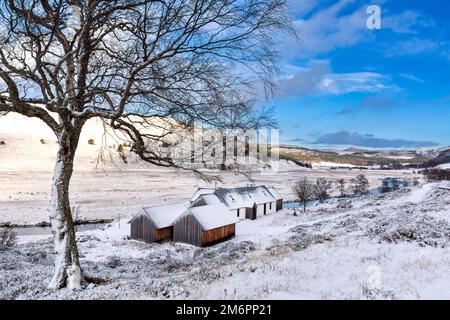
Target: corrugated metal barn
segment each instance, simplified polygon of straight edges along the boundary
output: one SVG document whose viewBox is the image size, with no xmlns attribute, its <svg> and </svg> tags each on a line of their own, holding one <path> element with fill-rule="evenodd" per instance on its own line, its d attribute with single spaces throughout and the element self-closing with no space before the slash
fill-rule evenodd
<svg viewBox="0 0 450 320">
<path fill-rule="evenodd" d="M 131 239 L 149 242 L 160 242 L 166 240 L 173 240 L 173 223 L 187 210 L 187 206 L 181 203 L 177 203 L 173 204 L 151 207 L 147 207 L 138 212 L 129 222 L 131 225 Z"/>
<path fill-rule="evenodd" d="M 228 208 L 221 204 L 215 204 L 189 208 L 174 224 L 173 239 L 177 242 L 181 242 L 199 246 L 208 246 L 228 239 L 234 237 L 235 233 L 235 225 L 239 220 L 230 212 Z"/>
</svg>

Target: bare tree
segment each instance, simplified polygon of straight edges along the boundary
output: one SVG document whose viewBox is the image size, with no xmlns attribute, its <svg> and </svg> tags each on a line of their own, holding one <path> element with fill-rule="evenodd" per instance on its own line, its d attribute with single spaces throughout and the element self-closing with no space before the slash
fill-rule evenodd
<svg viewBox="0 0 450 320">
<path fill-rule="evenodd" d="M 340 197 L 345 197 L 345 181 L 344 179 L 340 179 L 337 181 L 337 185 L 339 192 Z"/>
<path fill-rule="evenodd" d="M 323 178 L 318 178 L 315 183 L 314 186 L 314 194 L 317 199 L 321 202 L 325 201 L 329 196 L 329 190 L 330 190 L 332 186 L 331 182 Z"/>
<path fill-rule="evenodd" d="M 293 190 L 303 204 L 304 212 L 306 212 L 307 201 L 311 200 L 314 195 L 314 184 L 307 179 L 309 178 L 304 177 L 304 178 L 297 182 L 296 183 L 293 189 Z"/>
<path fill-rule="evenodd" d="M 55 271 L 48 288 L 83 288 L 84 278 L 80 265 L 69 198 L 69 186 L 81 130 L 88 119 L 98 117 L 108 122 L 111 128 L 127 135 L 131 142 L 132 150 L 144 160 L 157 166 L 186 168 L 171 156 L 159 154 L 154 147 L 169 133 L 153 134 L 152 119 L 175 121 L 177 125 L 191 128 L 195 119 L 199 119 L 212 128 L 238 127 L 243 128 L 255 128 L 267 119 L 265 111 L 256 112 L 250 95 L 253 83 L 263 83 L 267 93 L 271 93 L 271 80 L 276 73 L 276 53 L 272 48 L 274 33 L 292 31 L 284 0 L 30 0 L 5 0 L 0 3 L 0 114 L 13 112 L 40 119 L 54 132 L 59 144 L 54 174 L 49 211 L 56 253 Z"/>
<path fill-rule="evenodd" d="M 356 177 L 356 178 L 352 180 L 353 184 L 353 189 L 355 193 L 360 194 L 364 194 L 368 192 L 369 185 L 369 181 L 368 180 L 364 174 L 361 174 Z"/>
</svg>

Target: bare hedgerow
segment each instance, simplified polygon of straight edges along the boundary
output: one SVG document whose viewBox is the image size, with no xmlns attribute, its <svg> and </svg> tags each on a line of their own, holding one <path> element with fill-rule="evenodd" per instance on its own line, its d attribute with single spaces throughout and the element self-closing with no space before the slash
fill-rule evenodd
<svg viewBox="0 0 450 320">
<path fill-rule="evenodd" d="M 9 228 L 1 228 L 0 231 L 0 251 L 2 251 L 13 247 L 16 243 L 17 238 L 17 234 L 13 229 Z"/>
</svg>

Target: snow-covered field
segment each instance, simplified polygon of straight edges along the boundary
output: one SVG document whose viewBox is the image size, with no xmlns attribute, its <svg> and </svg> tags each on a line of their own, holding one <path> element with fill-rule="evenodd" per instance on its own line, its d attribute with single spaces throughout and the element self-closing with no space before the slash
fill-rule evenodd
<svg viewBox="0 0 450 320">
<path fill-rule="evenodd" d="M 145 206 L 189 200 L 198 187 L 214 188 L 214 183 L 207 183 L 190 173 L 155 168 L 131 170 L 105 170 L 75 171 L 71 184 L 71 202 L 76 218 L 80 220 L 115 219 L 129 217 Z M 52 172 L 28 171 L 13 172 L 0 170 L 0 223 L 8 222 L 21 225 L 28 225 L 49 221 L 47 209 L 49 203 Z M 361 172 L 354 170 L 307 169 L 296 166 L 282 165 L 280 172 L 256 172 L 252 174 L 253 181 L 249 181 L 246 177 L 229 172 L 220 173 L 224 182 L 217 184 L 217 187 L 247 186 L 248 182 L 261 185 L 275 186 L 286 200 L 295 200 L 292 188 L 296 181 L 305 176 L 314 180 L 318 177 L 334 180 L 345 178 L 349 187 L 349 181 Z M 363 173 L 368 177 L 372 188 L 379 186 L 382 179 L 389 176 L 410 179 L 416 175 L 406 171 L 365 170 Z"/>
<path fill-rule="evenodd" d="M 182 244 L 147 244 L 125 239 L 130 229 L 125 220 L 112 224 L 104 230 L 86 231 L 78 235 L 82 265 L 86 276 L 106 280 L 81 291 L 68 291 L 50 292 L 45 289 L 45 284 L 51 276 L 53 264 L 52 243 L 49 237 L 21 237 L 20 242 L 14 249 L 0 253 L 0 298 L 19 299 L 191 299 L 269 299 L 425 299 L 430 298 L 449 299 L 450 273 L 450 191 L 437 188 L 439 184 L 428 184 L 421 187 L 406 188 L 396 192 L 350 199 L 343 199 L 336 203 L 326 203 L 310 209 L 309 213 L 293 216 L 293 210 L 284 210 L 255 221 L 242 221 L 237 225 L 236 236 L 233 240 L 207 248 L 199 248 Z"/>
<path fill-rule="evenodd" d="M 71 184 L 71 203 L 76 219 L 83 220 L 114 219 L 128 217 L 145 206 L 188 200 L 199 186 L 210 188 L 216 186 L 198 179 L 190 173 L 158 168 L 138 160 L 135 154 L 126 152 L 127 164 L 123 162 L 117 151 L 117 145 L 125 142 L 119 137 L 106 130 L 100 121 L 92 119 L 84 127 L 75 159 L 75 171 Z M 0 140 L 6 144 L 0 145 L 0 224 L 7 222 L 22 225 L 30 225 L 49 221 L 47 209 L 49 203 L 53 169 L 57 148 L 56 139 L 51 131 L 39 120 L 12 114 L 0 118 Z M 344 178 L 347 182 L 361 172 L 355 169 L 329 170 L 330 162 L 317 169 L 306 169 L 289 162 L 281 160 L 278 171 L 265 170 L 252 173 L 253 181 L 249 181 L 246 177 L 229 172 L 220 172 L 223 182 L 217 183 L 217 187 L 245 186 L 249 183 L 262 184 L 276 187 L 285 199 L 293 201 L 292 187 L 296 181 L 305 176 L 314 179 L 321 177 L 334 180 Z M 376 188 L 384 177 L 412 178 L 414 175 L 405 171 L 366 170 L 362 173 L 367 175 L 372 188 Z M 103 161 L 98 164 L 99 152 L 103 157 Z M 87 143 L 92 139 L 94 144 Z"/>
</svg>

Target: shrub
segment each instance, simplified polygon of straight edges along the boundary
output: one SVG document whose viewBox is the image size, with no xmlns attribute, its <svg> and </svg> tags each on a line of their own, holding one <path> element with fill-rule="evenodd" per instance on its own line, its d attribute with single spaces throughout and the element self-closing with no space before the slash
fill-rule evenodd
<svg viewBox="0 0 450 320">
<path fill-rule="evenodd" d="M 383 193 L 391 192 L 392 190 L 391 186 L 388 179 L 384 179 L 382 182 L 382 184 L 379 188 L 379 190 L 382 194 Z"/>
<path fill-rule="evenodd" d="M 450 180 L 450 170 L 440 169 L 426 169 L 422 171 L 422 173 L 426 178 L 429 182 L 436 181 Z"/>
<path fill-rule="evenodd" d="M 352 181 L 354 185 L 353 184 L 353 189 L 355 193 L 359 194 L 363 194 L 368 192 L 369 182 L 365 175 L 361 174 L 354 179 Z"/>
<path fill-rule="evenodd" d="M 119 153 L 123 152 L 124 148 L 122 144 L 119 144 L 117 150 Z"/>
<path fill-rule="evenodd" d="M 123 265 L 123 264 L 119 257 L 115 256 L 111 256 L 107 258 L 106 265 L 111 268 L 114 269 Z"/>
<path fill-rule="evenodd" d="M 89 139 L 88 142 L 88 144 L 93 145 L 95 144 L 95 140 L 93 139 Z"/>
<path fill-rule="evenodd" d="M 339 192 L 339 196 L 341 197 L 345 197 L 345 181 L 344 179 L 340 179 L 337 181 L 337 185 Z"/>
<path fill-rule="evenodd" d="M 325 201 L 329 196 L 329 191 L 331 187 L 331 182 L 327 181 L 327 180 L 322 178 L 318 178 L 314 186 L 314 194 L 317 199 L 321 202 Z"/>
<path fill-rule="evenodd" d="M 16 232 L 13 229 L 9 228 L 1 228 L 0 231 L 0 251 L 2 251 L 11 248 L 16 245 L 17 236 Z"/>
<path fill-rule="evenodd" d="M 42 144 L 46 144 L 46 141 L 44 139 L 40 139 L 40 143 Z"/>
<path fill-rule="evenodd" d="M 6 142 L 4 141 L 0 141 L 0 145 L 6 145 Z"/>
<path fill-rule="evenodd" d="M 397 179 L 393 179 L 392 182 L 392 188 L 395 192 L 396 191 L 400 189 L 400 181 Z"/>
</svg>

